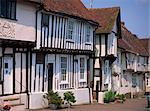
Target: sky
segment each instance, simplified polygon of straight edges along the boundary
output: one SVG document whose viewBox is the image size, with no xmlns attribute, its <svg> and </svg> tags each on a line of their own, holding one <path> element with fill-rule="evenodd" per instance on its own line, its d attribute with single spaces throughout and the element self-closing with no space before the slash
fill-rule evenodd
<svg viewBox="0 0 150 111">
<path fill-rule="evenodd" d="M 93 0 L 93 8 L 99 8 L 112 7 L 119 6 L 121 9 L 121 21 L 123 21 L 125 22 L 125 26 L 134 34 L 141 38 L 145 38 L 150 37 L 150 0 Z M 90 8 L 90 0 L 82 0 L 86 7 Z"/>
</svg>

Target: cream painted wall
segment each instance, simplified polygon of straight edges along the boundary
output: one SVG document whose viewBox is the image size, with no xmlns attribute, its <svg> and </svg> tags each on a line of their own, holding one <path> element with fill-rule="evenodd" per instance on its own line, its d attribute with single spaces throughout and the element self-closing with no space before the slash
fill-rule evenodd
<svg viewBox="0 0 150 111">
<path fill-rule="evenodd" d="M 30 41 L 34 42 L 35 40 L 35 22 L 36 18 L 35 14 L 36 10 L 35 6 L 34 6 L 30 4 L 25 3 L 17 2 L 16 15 L 16 20 L 12 20 L 1 18 L 0 19 L 0 24 L 1 22 L 0 29 L 1 30 L 3 30 L 1 34 L 0 33 L 0 38 L 7 39 L 15 40 Z"/>
</svg>

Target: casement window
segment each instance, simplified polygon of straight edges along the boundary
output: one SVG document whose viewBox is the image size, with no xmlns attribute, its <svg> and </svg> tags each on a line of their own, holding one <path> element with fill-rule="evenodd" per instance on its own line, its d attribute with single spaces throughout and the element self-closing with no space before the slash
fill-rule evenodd
<svg viewBox="0 0 150 111">
<path fill-rule="evenodd" d="M 43 64 L 44 62 L 44 55 L 41 53 L 37 53 L 36 56 L 36 64 Z"/>
<path fill-rule="evenodd" d="M 42 27 L 48 27 L 49 25 L 49 15 L 42 13 Z"/>
<path fill-rule="evenodd" d="M 67 81 L 67 57 L 61 57 L 61 81 Z"/>
<path fill-rule="evenodd" d="M 67 39 L 73 40 L 71 39 L 73 39 L 73 35 L 74 31 L 73 33 L 74 27 L 74 22 L 70 20 L 68 22 L 68 26 Z"/>
<path fill-rule="evenodd" d="M 16 19 L 16 0 L 0 0 L 0 17 L 11 19 Z"/>
<path fill-rule="evenodd" d="M 85 59 L 84 58 L 80 58 L 80 79 L 83 80 L 85 79 Z"/>
<path fill-rule="evenodd" d="M 86 32 L 86 37 L 85 41 L 88 42 L 90 42 L 91 31 L 91 27 L 89 26 L 88 25 Z"/>
<path fill-rule="evenodd" d="M 136 87 L 137 83 L 136 75 L 133 75 L 132 78 L 132 87 Z"/>
<path fill-rule="evenodd" d="M 109 83 L 109 61 L 107 59 L 104 64 L 104 83 L 107 84 Z"/>
</svg>

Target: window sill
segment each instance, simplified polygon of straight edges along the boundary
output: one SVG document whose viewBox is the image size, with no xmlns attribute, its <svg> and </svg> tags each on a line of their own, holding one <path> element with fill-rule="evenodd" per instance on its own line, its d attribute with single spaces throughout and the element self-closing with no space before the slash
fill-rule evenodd
<svg viewBox="0 0 150 111">
<path fill-rule="evenodd" d="M 66 42 L 74 43 L 75 42 L 71 39 L 66 39 Z"/>
<path fill-rule="evenodd" d="M 15 21 L 19 21 L 17 19 L 13 19 L 6 17 L 4 17 L 0 16 L 0 18 L 10 20 Z"/>
<path fill-rule="evenodd" d="M 86 80 L 82 79 L 78 81 L 81 83 L 82 82 L 86 83 Z"/>
<path fill-rule="evenodd" d="M 70 84 L 66 81 L 62 81 L 58 84 L 62 85 L 65 84 Z"/>
<path fill-rule="evenodd" d="M 90 45 L 93 44 L 89 42 L 85 42 L 85 45 Z"/>
</svg>

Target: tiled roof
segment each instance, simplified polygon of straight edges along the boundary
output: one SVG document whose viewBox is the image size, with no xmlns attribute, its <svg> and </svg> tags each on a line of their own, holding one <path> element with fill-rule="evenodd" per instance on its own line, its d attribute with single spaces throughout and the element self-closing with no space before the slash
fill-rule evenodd
<svg viewBox="0 0 150 111">
<path fill-rule="evenodd" d="M 78 17 L 86 20 L 91 21 L 95 23 L 95 19 L 92 19 L 94 18 L 90 15 L 92 15 L 88 10 L 83 4 L 80 0 L 43 0 L 43 5 L 45 10 L 48 11 L 52 12 L 65 14 L 71 16 Z"/>
<path fill-rule="evenodd" d="M 142 44 L 149 53 L 150 56 L 150 38 L 142 38 L 144 39 L 140 39 L 141 44 Z"/>
<path fill-rule="evenodd" d="M 134 35 L 123 25 L 122 25 L 121 29 L 122 33 L 121 31 L 122 35 L 122 39 L 119 39 L 118 41 L 118 45 L 119 47 L 135 53 L 137 53 L 143 56 L 148 56 L 148 52 L 143 45 L 138 37 Z"/>
<path fill-rule="evenodd" d="M 89 9 L 92 14 L 93 12 L 92 16 L 93 14 L 93 18 L 95 18 L 98 22 L 100 25 L 101 26 L 97 29 L 97 33 L 110 33 L 112 31 L 115 21 L 117 18 L 120 11 L 120 8 L 118 7 L 112 7 L 110 8 L 95 8 Z"/>
</svg>

